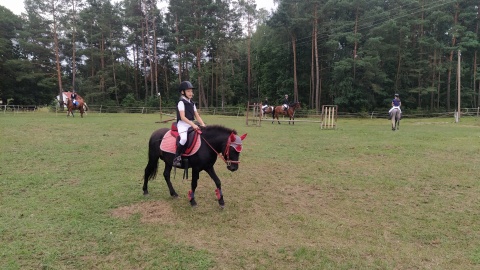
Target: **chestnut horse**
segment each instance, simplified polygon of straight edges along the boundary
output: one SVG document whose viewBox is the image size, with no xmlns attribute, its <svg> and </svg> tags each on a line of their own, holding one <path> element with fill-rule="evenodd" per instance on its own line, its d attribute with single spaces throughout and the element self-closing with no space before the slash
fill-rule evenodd
<svg viewBox="0 0 480 270">
<path fill-rule="evenodd" d="M 278 118 L 279 115 L 285 115 L 289 117 L 289 125 L 291 120 L 293 125 L 294 124 L 294 120 L 295 110 L 301 108 L 301 106 L 300 102 L 295 102 L 291 104 L 290 104 L 288 109 L 286 110 L 285 111 L 283 105 L 277 106 L 275 108 L 272 114 L 273 118 L 272 119 L 272 125 L 274 122 L 275 118 L 277 119 L 278 123 L 279 125 L 280 123 L 280 122 Z"/>
<path fill-rule="evenodd" d="M 73 111 L 75 110 L 79 110 L 82 118 L 83 118 L 83 115 L 85 112 L 83 99 L 77 99 L 78 105 L 75 106 L 72 101 L 71 98 L 67 97 L 66 101 L 66 105 L 68 109 L 67 116 L 68 117 L 71 112 L 72 117 L 74 117 L 74 115 Z"/>
</svg>

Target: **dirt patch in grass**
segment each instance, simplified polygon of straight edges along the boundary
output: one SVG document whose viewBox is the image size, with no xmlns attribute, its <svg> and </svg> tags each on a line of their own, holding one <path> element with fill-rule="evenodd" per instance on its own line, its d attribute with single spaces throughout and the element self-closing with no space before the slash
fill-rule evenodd
<svg viewBox="0 0 480 270">
<path fill-rule="evenodd" d="M 127 206 L 120 207 L 112 211 L 112 215 L 118 218 L 127 219 L 136 214 L 140 214 L 140 222 L 145 223 L 174 224 L 176 220 L 171 207 L 168 203 L 159 201 L 149 201 Z"/>
</svg>

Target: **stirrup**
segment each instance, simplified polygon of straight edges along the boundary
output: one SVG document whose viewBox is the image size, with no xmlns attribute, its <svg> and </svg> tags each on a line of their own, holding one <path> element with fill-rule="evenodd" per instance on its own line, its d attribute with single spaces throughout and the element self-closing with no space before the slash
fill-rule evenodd
<svg viewBox="0 0 480 270">
<path fill-rule="evenodd" d="M 179 168 L 183 167 L 182 166 L 182 160 L 181 156 L 176 156 L 178 157 L 175 157 L 172 163 L 173 166 Z"/>
</svg>

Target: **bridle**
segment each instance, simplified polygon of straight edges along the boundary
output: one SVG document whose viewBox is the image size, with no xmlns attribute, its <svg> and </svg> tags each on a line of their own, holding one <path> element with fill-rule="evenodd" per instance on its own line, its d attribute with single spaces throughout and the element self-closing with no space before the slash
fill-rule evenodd
<svg viewBox="0 0 480 270">
<path fill-rule="evenodd" d="M 202 136 L 202 138 L 207 144 L 227 165 L 227 166 L 231 166 L 231 164 L 238 164 L 241 162 L 239 161 L 234 161 L 230 160 L 230 146 L 232 146 L 232 141 L 231 143 L 230 137 L 235 134 L 232 132 L 230 136 L 227 139 L 227 143 L 223 155 L 215 150 L 207 140 Z M 235 141 L 233 144 L 238 146 L 240 147 L 240 151 L 236 150 L 239 152 L 241 152 L 241 144 L 237 144 Z"/>
</svg>

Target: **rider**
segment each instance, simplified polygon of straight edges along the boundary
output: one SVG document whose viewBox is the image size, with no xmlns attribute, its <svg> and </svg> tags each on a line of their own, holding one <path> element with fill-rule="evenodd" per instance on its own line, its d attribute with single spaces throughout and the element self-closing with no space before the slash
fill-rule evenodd
<svg viewBox="0 0 480 270">
<path fill-rule="evenodd" d="M 78 105 L 78 101 L 75 99 L 77 99 L 77 95 L 75 91 L 76 90 L 73 90 L 71 95 L 72 103 L 75 107 L 76 106 Z"/>
<path fill-rule="evenodd" d="M 389 111 L 389 116 L 393 110 L 394 108 L 398 109 L 400 114 L 402 113 L 401 110 L 400 105 L 401 107 L 401 100 L 399 98 L 399 94 L 395 94 L 394 97 L 394 99 L 392 101 L 392 107 Z"/>
<path fill-rule="evenodd" d="M 262 104 L 262 110 L 265 111 L 265 110 L 268 106 L 268 98 L 266 97 Z"/>
<path fill-rule="evenodd" d="M 283 107 L 284 111 L 288 110 L 289 106 L 288 95 L 285 95 L 283 102 Z"/>
<path fill-rule="evenodd" d="M 190 127 L 198 131 L 199 127 L 192 121 L 197 120 L 203 128 L 205 125 L 197 110 L 195 105 L 191 99 L 194 97 L 193 91 L 194 87 L 189 81 L 182 81 L 179 87 L 179 91 L 181 95 L 180 100 L 177 105 L 177 127 L 180 138 L 179 142 L 177 145 L 177 149 L 175 157 L 173 161 L 173 166 L 177 167 L 181 167 L 181 156 L 184 152 L 186 147 L 187 137 L 187 132 Z"/>
</svg>

